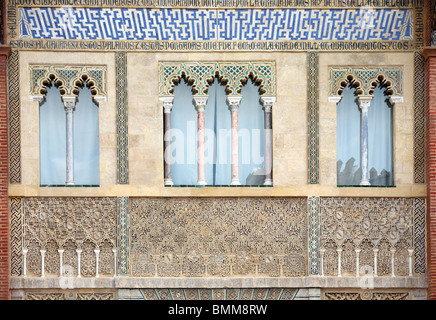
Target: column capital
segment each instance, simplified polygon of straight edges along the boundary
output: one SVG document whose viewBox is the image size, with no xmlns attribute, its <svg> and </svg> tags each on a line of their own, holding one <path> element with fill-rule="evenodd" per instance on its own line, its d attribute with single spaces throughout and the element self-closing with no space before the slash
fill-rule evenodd
<svg viewBox="0 0 436 320">
<path fill-rule="evenodd" d="M 404 101 L 403 96 L 390 96 L 389 100 L 391 104 L 399 103 L 403 103 Z"/>
<path fill-rule="evenodd" d="M 43 95 L 33 95 L 30 97 L 31 101 L 33 101 L 42 102 L 45 98 L 45 96 Z"/>
<path fill-rule="evenodd" d="M 164 113 L 171 113 L 172 107 L 173 107 L 174 97 L 160 97 L 159 100 L 160 101 L 163 103 Z"/>
<path fill-rule="evenodd" d="M 272 111 L 272 107 L 275 101 L 276 101 L 276 97 L 266 96 L 267 97 L 262 96 L 260 99 L 261 102 L 264 108 L 265 112 L 270 112 Z"/>
<path fill-rule="evenodd" d="M 239 108 L 240 102 L 242 98 L 242 96 L 227 96 L 227 99 L 226 99 L 229 106 L 230 111 L 233 112 L 237 112 Z"/>
<path fill-rule="evenodd" d="M 65 111 L 70 112 L 74 111 L 75 107 L 76 100 L 76 96 L 63 96 L 62 98 L 64 105 L 64 107 Z"/>
<path fill-rule="evenodd" d="M 197 112 L 203 112 L 205 111 L 205 107 L 207 103 L 208 97 L 209 96 L 196 96 L 193 98 L 195 102 L 195 105 Z"/>
<path fill-rule="evenodd" d="M 373 98 L 373 96 L 359 96 L 358 98 L 359 106 L 362 110 L 363 111 L 367 111 L 369 109 L 371 102 Z"/>
</svg>

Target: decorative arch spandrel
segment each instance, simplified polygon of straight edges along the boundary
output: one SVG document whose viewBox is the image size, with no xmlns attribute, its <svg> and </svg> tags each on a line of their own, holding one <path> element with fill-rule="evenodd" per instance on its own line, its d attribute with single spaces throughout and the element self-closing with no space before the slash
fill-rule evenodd
<svg viewBox="0 0 436 320">
<path fill-rule="evenodd" d="M 403 96 L 403 67 L 399 66 L 386 66 L 382 67 L 374 66 L 333 66 L 329 68 L 330 97 L 340 97 L 345 87 L 350 84 L 352 87 L 356 88 L 356 94 L 360 96 L 372 96 L 376 86 L 379 85 L 385 88 L 388 95 L 391 96 Z"/>
<path fill-rule="evenodd" d="M 32 96 L 45 96 L 47 87 L 53 82 L 59 88 L 61 96 L 78 96 L 79 89 L 85 85 L 89 87 L 94 100 L 99 101 L 104 100 L 107 95 L 106 82 L 106 66 L 77 66 L 55 65 L 30 65 L 30 90 Z"/>
<path fill-rule="evenodd" d="M 259 87 L 260 94 L 264 96 L 276 96 L 275 62 L 270 61 L 259 61 L 255 62 L 159 62 L 159 96 L 163 97 L 168 96 L 173 96 L 174 86 L 178 84 L 183 77 L 192 87 L 193 94 L 197 96 L 207 96 L 208 87 L 216 77 L 222 83 L 226 85 L 226 91 L 229 96 L 238 96 L 242 88 L 248 79 L 252 79 Z"/>
</svg>

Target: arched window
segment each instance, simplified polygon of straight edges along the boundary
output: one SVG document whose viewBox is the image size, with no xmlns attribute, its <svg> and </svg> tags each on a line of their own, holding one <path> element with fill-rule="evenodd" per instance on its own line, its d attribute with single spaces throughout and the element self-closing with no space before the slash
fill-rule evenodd
<svg viewBox="0 0 436 320">
<path fill-rule="evenodd" d="M 45 99 L 40 105 L 40 185 L 62 186 L 67 184 L 67 152 L 68 144 L 66 136 L 68 120 L 65 104 L 58 89 L 53 82 L 47 89 Z M 74 116 L 71 120 L 73 136 L 72 135 L 73 163 L 73 167 L 74 185 L 99 185 L 99 135 L 98 106 L 93 102 L 91 90 L 85 86 L 79 89 L 78 97 L 72 112 Z"/>
<path fill-rule="evenodd" d="M 386 89 L 377 84 L 374 90 L 368 111 L 367 126 L 368 144 L 367 148 L 369 177 L 369 185 L 374 186 L 394 186 L 393 171 L 393 122 L 392 106 L 386 93 Z M 361 153 L 363 152 L 361 134 L 362 136 L 362 112 L 355 89 L 347 84 L 342 93 L 342 98 L 337 107 L 337 184 L 341 186 L 357 186 L 361 184 L 362 172 Z"/>
<path fill-rule="evenodd" d="M 231 185 L 232 179 L 232 112 L 227 99 L 226 88 L 216 77 L 207 90 L 207 102 L 204 110 L 205 126 L 205 177 L 208 185 L 219 186 Z M 168 159 L 171 164 L 171 177 L 174 185 L 196 185 L 198 180 L 197 153 L 197 128 L 198 124 L 197 113 L 191 87 L 183 78 L 174 88 L 174 98 L 171 111 L 171 129 L 166 134 L 170 141 L 171 155 Z M 241 99 L 237 110 L 238 134 L 238 176 L 241 185 L 263 185 L 265 179 L 264 168 L 264 112 L 260 103 L 259 87 L 250 80 L 241 89 Z"/>
</svg>

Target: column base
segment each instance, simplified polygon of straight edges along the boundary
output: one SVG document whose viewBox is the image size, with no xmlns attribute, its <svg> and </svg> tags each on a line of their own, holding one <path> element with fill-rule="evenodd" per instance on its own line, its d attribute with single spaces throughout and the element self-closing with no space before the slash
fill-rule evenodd
<svg viewBox="0 0 436 320">
<path fill-rule="evenodd" d="M 241 185 L 240 181 L 238 180 L 240 179 L 232 179 L 231 183 L 229 184 L 232 185 Z"/>
<path fill-rule="evenodd" d="M 273 183 L 272 184 L 272 179 L 265 179 L 264 181 L 264 185 L 272 185 Z"/>
<path fill-rule="evenodd" d="M 207 185 L 207 182 L 204 180 L 198 180 L 197 183 L 197 185 Z"/>
<path fill-rule="evenodd" d="M 171 180 L 173 179 L 164 179 L 164 184 L 165 186 L 169 185 L 170 186 L 174 185 L 173 181 Z"/>
<path fill-rule="evenodd" d="M 363 186 L 370 186 L 371 185 L 369 181 L 370 180 L 361 180 L 360 185 Z"/>
<path fill-rule="evenodd" d="M 66 183 L 64 184 L 69 185 L 74 185 L 75 183 L 70 181 L 66 181 Z"/>
</svg>

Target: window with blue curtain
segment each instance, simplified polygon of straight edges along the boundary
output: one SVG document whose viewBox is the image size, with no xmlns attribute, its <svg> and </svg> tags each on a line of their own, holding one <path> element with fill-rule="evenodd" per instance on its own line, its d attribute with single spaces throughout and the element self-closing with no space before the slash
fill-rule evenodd
<svg viewBox="0 0 436 320">
<path fill-rule="evenodd" d="M 40 185 L 46 185 L 61 186 L 65 185 L 66 175 L 66 114 L 59 90 L 53 83 L 47 90 L 45 101 L 41 103 L 39 120 L 40 128 Z M 99 185 L 100 181 L 99 158 L 99 113 L 98 106 L 93 101 L 90 89 L 86 87 L 80 88 L 78 98 L 75 107 L 73 124 L 74 132 L 74 179 L 75 185 Z"/>
<path fill-rule="evenodd" d="M 208 186 L 225 186 L 230 185 L 231 179 L 231 112 L 226 101 L 225 86 L 215 79 L 208 89 L 208 99 L 205 109 L 205 162 L 206 180 Z M 195 185 L 197 181 L 197 113 L 192 93 L 192 87 L 183 80 L 174 88 L 174 99 L 171 114 L 171 174 L 174 185 Z M 264 163 L 264 116 L 262 107 L 260 103 L 259 87 L 249 80 L 241 90 L 242 99 L 240 103 L 238 112 L 239 160 L 239 180 L 242 185 L 263 185 L 264 179 L 263 167 Z"/>
<path fill-rule="evenodd" d="M 368 163 L 371 186 L 394 186 L 393 169 L 393 111 L 387 95 L 384 88 L 377 86 L 374 91 L 374 96 L 371 102 L 368 115 Z M 337 184 L 340 186 L 359 186 L 362 174 L 360 160 L 360 146 L 361 140 L 360 123 L 361 111 L 359 107 L 355 90 L 348 85 L 343 91 L 341 100 L 337 106 Z"/>
</svg>

